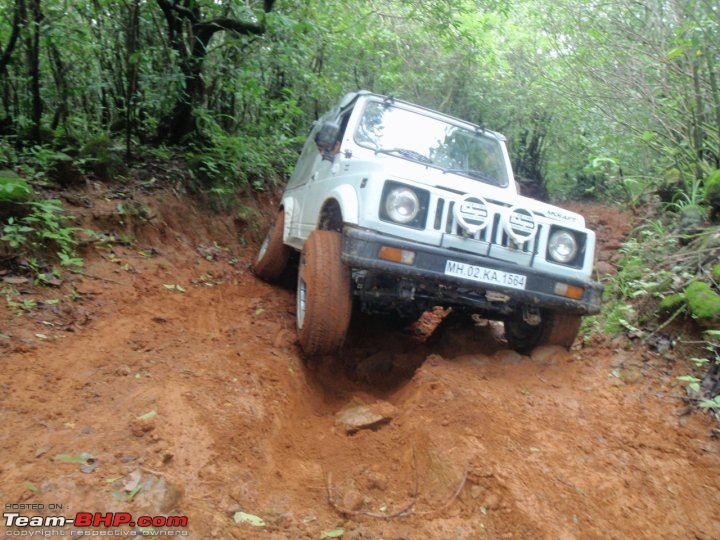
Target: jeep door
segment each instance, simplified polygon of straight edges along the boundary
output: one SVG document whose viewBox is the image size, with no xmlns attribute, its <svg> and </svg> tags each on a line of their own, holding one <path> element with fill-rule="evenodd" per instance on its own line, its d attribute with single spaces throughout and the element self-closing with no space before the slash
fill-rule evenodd
<svg viewBox="0 0 720 540">
<path fill-rule="evenodd" d="M 331 191 L 334 186 L 333 182 L 336 178 L 340 170 L 340 162 L 345 158 L 340 151 L 352 111 L 352 107 L 342 112 L 338 119 L 339 127 L 337 138 L 337 146 L 334 152 L 324 156 L 319 152 L 310 174 L 304 190 L 302 207 L 300 219 L 300 235 L 304 241 L 318 225 L 321 208 L 327 198 L 327 194 Z"/>
</svg>

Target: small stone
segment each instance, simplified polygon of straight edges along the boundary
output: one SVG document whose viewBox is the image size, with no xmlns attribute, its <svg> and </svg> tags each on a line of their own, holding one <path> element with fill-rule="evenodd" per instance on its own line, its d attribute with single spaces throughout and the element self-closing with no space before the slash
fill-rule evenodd
<svg viewBox="0 0 720 540">
<path fill-rule="evenodd" d="M 544 345 L 535 348 L 531 355 L 532 361 L 540 363 L 551 363 L 570 360 L 570 353 L 563 347 L 555 345 Z"/>
<path fill-rule="evenodd" d="M 601 261 L 596 264 L 596 270 L 600 276 L 607 275 L 613 275 L 616 273 L 616 269 L 614 265 L 605 261 Z"/>
<path fill-rule="evenodd" d="M 489 493 L 485 498 L 483 502 L 483 506 L 490 510 L 495 510 L 499 508 L 500 502 L 500 497 L 493 493 Z"/>
<path fill-rule="evenodd" d="M 363 507 L 364 502 L 364 498 L 358 491 L 354 490 L 349 490 L 343 497 L 343 505 L 344 509 L 352 511 L 356 511 Z"/>
<path fill-rule="evenodd" d="M 518 364 L 522 361 L 523 357 L 522 355 L 515 351 L 510 349 L 502 349 L 498 351 L 493 355 L 494 359 L 504 365 L 513 365 Z"/>
<path fill-rule="evenodd" d="M 473 485 L 470 490 L 470 494 L 473 499 L 477 499 L 485 492 L 485 488 L 481 487 L 483 486 Z"/>
<path fill-rule="evenodd" d="M 625 369 L 621 370 L 620 375 L 620 379 L 626 384 L 635 384 L 641 381 L 644 377 L 641 369 L 634 366 L 632 366 Z"/>
<path fill-rule="evenodd" d="M 371 489 L 376 489 L 384 492 L 387 488 L 387 480 L 385 476 L 381 473 L 375 471 L 371 471 L 367 473 L 368 483 L 368 487 Z"/>
<path fill-rule="evenodd" d="M 123 366 L 118 366 L 115 371 L 115 374 L 119 376 L 127 376 L 131 374 L 131 369 L 126 365 L 121 365 Z"/>
<path fill-rule="evenodd" d="M 130 424 L 130 430 L 133 436 L 138 437 L 142 437 L 155 429 L 155 422 L 152 420 L 144 420 L 134 419 Z"/>
<path fill-rule="evenodd" d="M 381 401 L 370 405 L 359 405 L 347 407 L 338 412 L 335 416 L 337 422 L 343 425 L 348 433 L 353 433 L 361 429 L 375 429 L 390 422 L 396 413 L 396 408 L 389 403 Z"/>
</svg>

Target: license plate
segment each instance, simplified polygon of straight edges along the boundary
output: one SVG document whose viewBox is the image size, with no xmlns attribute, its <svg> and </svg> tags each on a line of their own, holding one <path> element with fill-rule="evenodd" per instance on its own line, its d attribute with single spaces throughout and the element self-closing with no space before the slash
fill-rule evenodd
<svg viewBox="0 0 720 540">
<path fill-rule="evenodd" d="M 526 284 L 527 276 L 459 262 L 448 260 L 446 263 L 445 274 L 484 283 L 499 285 L 516 289 L 526 289 Z"/>
</svg>

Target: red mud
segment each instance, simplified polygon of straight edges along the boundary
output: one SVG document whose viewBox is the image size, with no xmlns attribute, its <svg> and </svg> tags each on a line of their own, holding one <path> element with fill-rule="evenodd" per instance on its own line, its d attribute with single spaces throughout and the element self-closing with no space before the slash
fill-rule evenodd
<svg viewBox="0 0 720 540">
<path fill-rule="evenodd" d="M 452 329 L 425 344 L 406 331 L 389 329 L 376 320 L 357 321 L 343 353 L 318 364 L 304 363 L 294 336 L 294 291 L 257 281 L 248 268 L 255 250 L 237 244 L 232 223 L 208 216 L 168 192 L 152 198 L 137 198 L 149 209 L 150 221 L 117 215 L 116 203 L 94 195 L 95 208 L 85 211 L 86 226 L 123 232 L 136 240 L 133 245 L 89 246 L 84 277 L 76 274 L 58 290 L 15 284 L 22 298 L 61 300 L 18 315 L 0 305 L 2 379 L 0 383 L 0 503 L 62 503 L 67 518 L 79 511 L 188 516 L 191 538 L 320 538 L 323 531 L 344 528 L 344 538 L 620 538 L 720 538 L 720 446 L 708 437 L 712 422 L 701 413 L 679 416 L 684 403 L 675 365 L 638 349 L 626 351 L 595 343 L 568 353 L 542 348 L 530 358 L 513 354 L 495 334 L 494 327 Z M 628 228 L 625 215 L 592 206 L 582 210 L 600 230 L 601 251 L 611 251 Z M 391 421 L 350 433 L 334 419 L 338 410 L 358 404 L 376 404 Z M 86 464 L 60 462 L 56 455 L 90 453 L 97 462 Z M 232 521 L 238 510 L 263 518 L 265 528 Z M 54 513 L 46 509 L 21 513 L 39 516 Z"/>
</svg>

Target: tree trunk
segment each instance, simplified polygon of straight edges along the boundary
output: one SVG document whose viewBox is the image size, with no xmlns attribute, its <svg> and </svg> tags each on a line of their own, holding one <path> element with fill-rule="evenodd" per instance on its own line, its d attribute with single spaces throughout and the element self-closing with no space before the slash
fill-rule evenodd
<svg viewBox="0 0 720 540">
<path fill-rule="evenodd" d="M 40 50 L 40 43 L 41 27 L 43 19 L 41 8 L 41 0 L 31 0 L 30 6 L 32 14 L 32 19 L 31 32 L 28 38 L 28 47 L 27 56 L 28 68 L 30 79 L 30 89 L 32 105 L 32 115 L 31 113 L 32 125 L 30 138 L 34 143 L 39 143 L 41 139 L 41 125 L 43 110 L 43 103 L 41 95 Z"/>
<path fill-rule="evenodd" d="M 52 72 L 59 98 L 59 103 L 55 112 L 51 125 L 51 130 L 55 131 L 61 122 L 65 127 L 68 113 L 68 103 L 69 95 L 67 82 L 65 76 L 66 69 L 63 63 L 60 52 L 54 42 L 50 41 L 48 45 L 48 51 Z"/>
<path fill-rule="evenodd" d="M 139 36 L 140 16 L 140 0 L 134 0 L 129 7 L 127 32 L 126 35 L 126 57 L 127 73 L 125 103 L 125 128 L 126 156 L 129 161 L 132 157 L 131 146 L 135 120 L 134 110 L 135 112 L 136 97 L 138 90 L 138 61 L 137 57 Z"/>
<path fill-rule="evenodd" d="M 160 122 L 159 138 L 171 144 L 178 144 L 197 131 L 194 109 L 203 102 L 205 95 L 205 86 L 203 78 L 203 65 L 208 46 L 214 34 L 220 31 L 228 31 L 240 35 L 262 35 L 265 31 L 265 26 L 224 18 L 202 20 L 200 7 L 194 2 L 185 1 L 182 6 L 176 1 L 171 3 L 170 0 L 156 0 L 162 10 L 168 25 L 168 41 L 180 57 L 180 68 L 183 78 L 184 86 L 171 113 Z M 275 0 L 264 0 L 264 13 L 272 11 Z"/>
<path fill-rule="evenodd" d="M 11 32 L 8 42 L 0 55 L 0 83 L 2 86 L 2 101 L 6 117 L 10 116 L 10 93 L 7 78 L 7 66 L 11 59 L 19 37 L 21 28 L 24 21 L 24 15 L 26 11 L 25 7 L 24 0 L 16 0 Z"/>
</svg>

